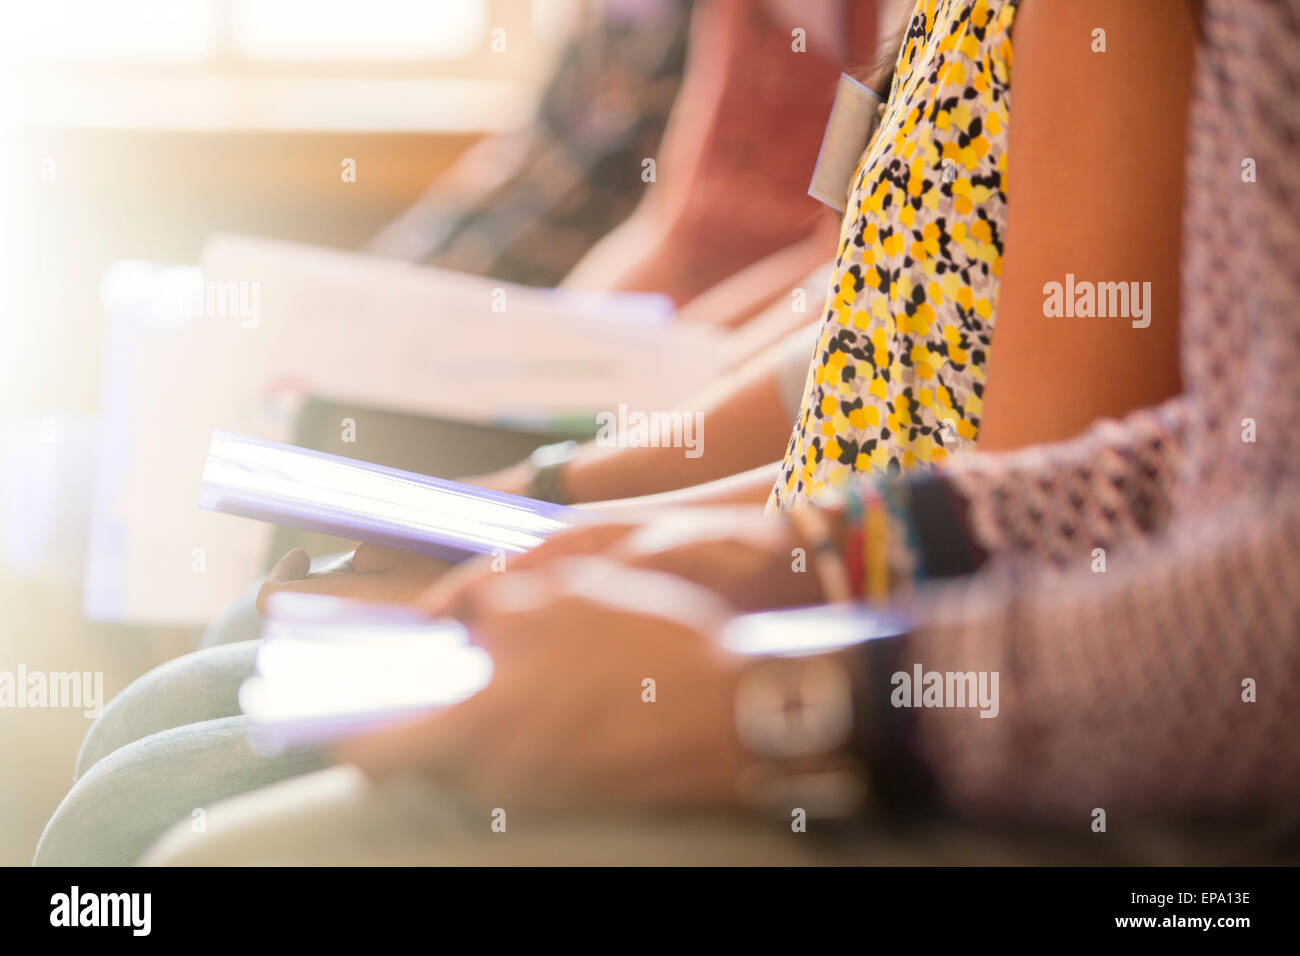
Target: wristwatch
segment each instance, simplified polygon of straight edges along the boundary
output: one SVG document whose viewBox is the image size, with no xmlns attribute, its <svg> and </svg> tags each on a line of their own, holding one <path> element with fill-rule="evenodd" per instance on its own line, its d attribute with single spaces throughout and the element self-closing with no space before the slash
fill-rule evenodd
<svg viewBox="0 0 1300 956">
<path fill-rule="evenodd" d="M 565 467 L 578 451 L 579 445 L 574 439 L 562 442 L 540 446 L 531 453 L 528 460 L 532 473 L 529 479 L 526 497 L 558 504 L 566 505 L 572 503 L 563 487 L 562 474 Z"/>
<path fill-rule="evenodd" d="M 738 679 L 734 699 L 735 724 L 740 744 L 751 761 L 738 784 L 743 798 L 757 808 L 787 819 L 794 809 L 803 809 L 809 818 L 840 818 L 852 815 L 865 805 L 869 788 L 865 765 L 857 759 L 855 743 L 857 722 L 849 655 L 844 651 L 803 656 L 761 656 L 745 667 Z"/>
<path fill-rule="evenodd" d="M 738 739 L 749 762 L 740 779 L 740 793 L 751 805 L 789 820 L 792 810 L 804 808 L 808 817 L 836 818 L 882 809 L 882 797 L 893 793 L 893 781 L 879 771 L 892 763 L 884 759 L 882 708 L 889 708 L 888 692 L 881 687 L 883 675 L 889 674 L 901 640 L 913 629 L 914 622 L 906 614 L 858 604 L 839 604 L 747 614 L 732 619 L 721 633 L 721 644 L 741 660 L 734 693 L 734 720 Z"/>
</svg>

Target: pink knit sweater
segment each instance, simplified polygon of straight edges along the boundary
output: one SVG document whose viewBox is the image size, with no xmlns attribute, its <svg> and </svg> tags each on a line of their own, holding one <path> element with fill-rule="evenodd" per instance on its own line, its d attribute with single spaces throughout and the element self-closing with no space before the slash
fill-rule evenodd
<svg viewBox="0 0 1300 956">
<path fill-rule="evenodd" d="M 1159 407 L 1095 427 L 1077 440 L 1012 454 L 971 454 L 939 476 L 967 522 L 966 535 L 989 555 L 982 572 L 957 583 L 935 584 L 918 593 L 915 610 L 926 624 L 897 648 L 893 663 L 942 671 L 999 671 L 1001 712 L 991 720 L 963 708 L 897 710 L 890 718 L 901 763 L 920 773 L 939 802 L 964 815 L 1030 817 L 1086 823 L 1095 807 L 1114 815 L 1200 816 L 1283 807 L 1300 798 L 1300 108 L 1300 0 L 1206 0 L 1192 105 L 1183 248 L 1183 395 Z M 873 693 L 889 693 L 888 674 L 875 674 Z"/>
</svg>

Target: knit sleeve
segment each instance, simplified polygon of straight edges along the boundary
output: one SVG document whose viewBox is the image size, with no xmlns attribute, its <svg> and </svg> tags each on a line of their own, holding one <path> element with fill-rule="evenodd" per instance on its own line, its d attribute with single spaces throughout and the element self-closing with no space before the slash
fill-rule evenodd
<svg viewBox="0 0 1300 956">
<path fill-rule="evenodd" d="M 1281 806 L 1300 792 L 1300 693 L 1300 640 L 1300 504 L 1283 509 L 1261 503 L 1176 528 L 1179 534 L 1117 551 L 1107 572 L 1003 569 L 919 591 L 914 612 L 927 622 L 874 663 L 866 694 L 881 703 L 894 691 L 889 678 L 898 671 L 997 675 L 994 716 L 969 707 L 882 707 L 880 711 L 893 754 L 880 773 L 912 778 L 918 791 L 962 816 L 1029 818 L 1086 825 L 1095 808 L 1128 817 L 1154 812 L 1192 817 L 1224 811 Z"/>
<path fill-rule="evenodd" d="M 1102 421 L 1075 440 L 1001 454 L 971 453 L 935 475 L 945 487 L 964 526 L 953 531 L 968 538 L 975 550 L 991 559 L 1024 557 L 1059 566 L 1090 557 L 1095 548 L 1109 549 L 1122 542 L 1154 533 L 1166 523 L 1171 509 L 1171 493 L 1182 464 L 1184 443 L 1194 406 L 1181 397 L 1156 408 L 1139 410 L 1120 421 Z"/>
<path fill-rule="evenodd" d="M 1060 567 L 1105 565 L 1105 553 L 1123 543 L 1155 534 L 1167 524 L 1173 507 L 1174 488 L 1184 468 L 1186 438 L 1197 414 L 1196 402 L 1185 395 L 1155 408 L 1138 410 L 1121 421 L 1103 421 L 1073 440 L 1006 453 L 969 453 L 941 469 L 887 482 L 863 482 L 866 494 L 892 487 L 889 497 L 897 503 L 888 523 L 889 550 L 886 561 L 891 582 L 904 582 L 917 575 L 928 580 L 968 575 L 989 563 L 1016 563 Z"/>
</svg>

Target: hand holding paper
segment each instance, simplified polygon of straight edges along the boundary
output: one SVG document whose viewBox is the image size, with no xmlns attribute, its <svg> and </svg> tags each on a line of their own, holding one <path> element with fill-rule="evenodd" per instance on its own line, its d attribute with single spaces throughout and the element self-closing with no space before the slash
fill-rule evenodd
<svg viewBox="0 0 1300 956">
<path fill-rule="evenodd" d="M 550 534 L 584 518 L 578 510 L 274 442 L 214 430 L 204 471 L 199 504 L 203 508 L 344 537 L 454 562 L 473 554 L 518 553 L 529 550 Z"/>
<path fill-rule="evenodd" d="M 448 562 L 412 553 L 360 543 L 355 550 L 323 568 L 312 571 L 310 558 L 304 550 L 297 548 L 284 555 L 272 569 L 258 594 L 257 605 L 259 612 L 266 616 L 269 600 L 277 593 L 290 592 L 336 596 L 353 599 L 398 604 L 410 604 L 423 594 L 452 565 Z"/>
<path fill-rule="evenodd" d="M 453 706 L 341 741 L 336 749 L 342 758 L 373 774 L 430 769 L 470 800 L 531 810 L 617 805 L 642 807 L 727 806 L 739 802 L 735 787 L 742 759 L 733 724 L 731 699 L 737 660 L 714 637 L 728 610 L 705 590 L 666 575 L 633 570 L 595 558 L 573 558 L 539 570 L 497 574 L 471 629 L 473 642 L 489 653 L 494 664 L 491 682 L 478 693 Z"/>
<path fill-rule="evenodd" d="M 477 692 L 491 680 L 492 664 L 486 652 L 469 644 L 467 631 L 454 621 L 434 621 L 400 607 L 359 604 L 325 596 L 281 594 L 270 603 L 270 617 L 259 648 L 256 674 L 241 686 L 239 698 L 241 709 L 250 719 L 250 742 L 265 753 L 343 737 L 445 708 Z"/>
</svg>

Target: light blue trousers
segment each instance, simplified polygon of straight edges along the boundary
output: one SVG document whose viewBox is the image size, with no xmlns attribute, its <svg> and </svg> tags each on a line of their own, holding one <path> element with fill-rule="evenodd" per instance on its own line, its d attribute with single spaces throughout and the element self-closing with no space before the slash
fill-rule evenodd
<svg viewBox="0 0 1300 956">
<path fill-rule="evenodd" d="M 36 850 L 35 865 L 109 866 L 134 864 L 164 832 L 186 819 L 197 830 L 203 826 L 209 805 L 269 784 L 326 767 L 328 761 L 317 751 L 301 751 L 270 759 L 251 752 L 245 740 L 246 718 L 239 715 L 237 696 L 239 684 L 254 671 L 257 643 L 252 641 L 208 648 L 173 660 L 143 675 L 119 694 L 93 724 L 78 755 L 73 786 L 47 825 Z"/>
</svg>

